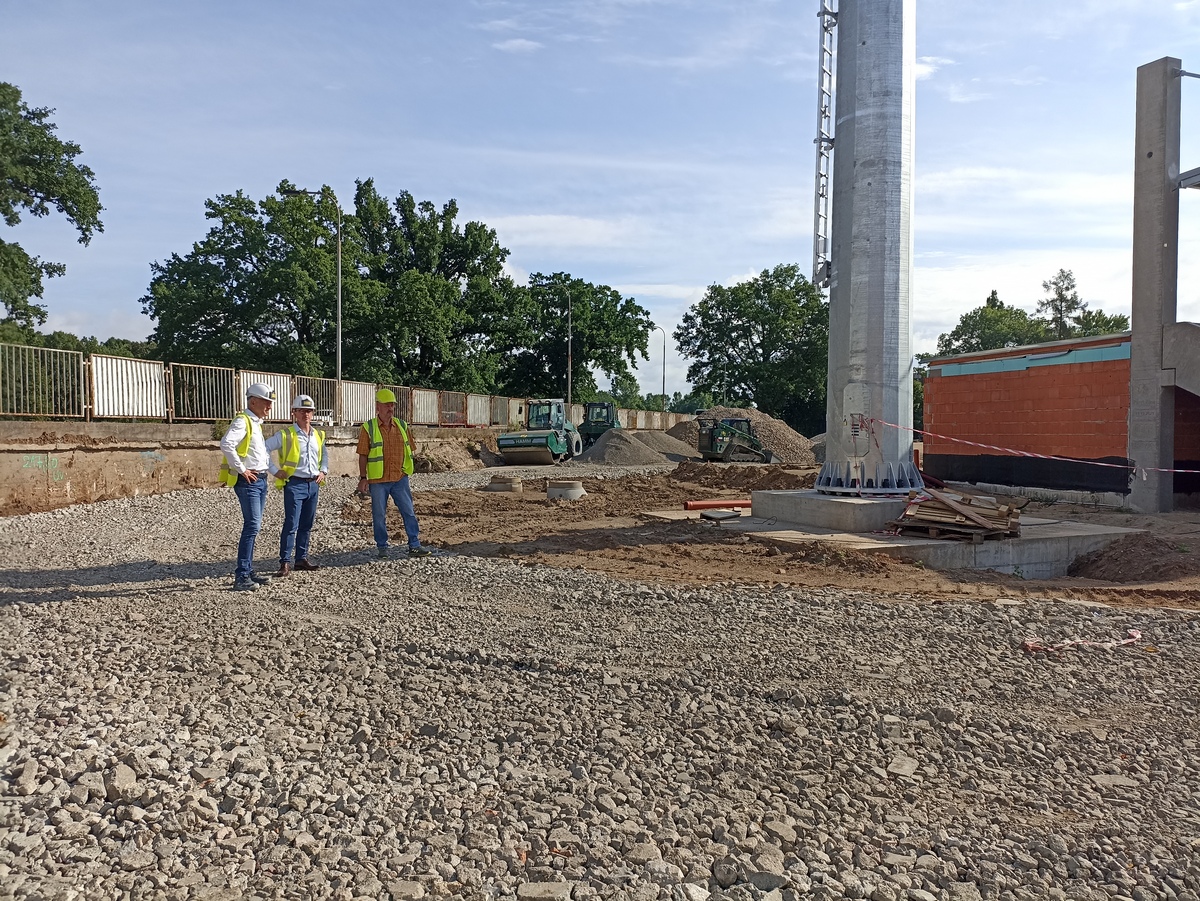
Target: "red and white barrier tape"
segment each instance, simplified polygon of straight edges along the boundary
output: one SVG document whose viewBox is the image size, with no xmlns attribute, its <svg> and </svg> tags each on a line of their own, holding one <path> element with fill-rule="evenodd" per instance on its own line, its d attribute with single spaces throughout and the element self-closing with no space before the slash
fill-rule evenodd
<svg viewBox="0 0 1200 901">
<path fill-rule="evenodd" d="M 1026 637 L 1020 645 L 1021 649 L 1028 653 L 1044 652 L 1059 655 L 1064 651 L 1074 647 L 1088 647 L 1111 650 L 1138 642 L 1143 634 L 1137 629 L 1129 629 L 1126 633 L 1128 637 L 1122 640 L 1114 640 L 1097 642 L 1080 639 L 1070 639 L 1054 644 L 1046 644 L 1036 637 Z"/>
<path fill-rule="evenodd" d="M 893 428 L 944 440 L 1019 456 L 1110 468 L 1140 471 L 1144 481 L 1146 472 L 1200 474 L 1200 470 L 1145 467 L 1127 464 L 1112 464 L 1095 461 L 1083 460 L 1020 450 L 976 442 L 895 424 L 879 419 L 867 419 L 872 426 L 876 423 Z"/>
</svg>

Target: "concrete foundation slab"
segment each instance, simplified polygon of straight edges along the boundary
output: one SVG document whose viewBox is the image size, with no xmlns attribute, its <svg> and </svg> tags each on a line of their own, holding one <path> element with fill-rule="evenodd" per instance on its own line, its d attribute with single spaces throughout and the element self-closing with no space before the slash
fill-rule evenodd
<svg viewBox="0 0 1200 901">
<path fill-rule="evenodd" d="M 1124 536 L 1141 530 L 1104 526 L 1065 520 L 1034 518 L 1023 518 L 1021 537 L 989 540 L 979 544 L 961 541 L 903 537 L 883 533 L 870 534 L 823 528 L 809 524 L 792 523 L 756 516 L 743 516 L 719 524 L 719 528 L 753 536 L 757 540 L 771 543 L 784 549 L 817 541 L 830 542 L 849 550 L 887 554 L 897 558 L 921 563 L 935 570 L 987 569 L 1031 579 L 1044 579 L 1065 576 L 1072 561 L 1082 555 L 1102 548 Z M 667 520 L 699 519 L 696 511 L 665 510 L 649 512 L 650 516 Z"/>
<path fill-rule="evenodd" d="M 751 492 L 752 516 L 761 519 L 772 519 L 792 523 L 799 523 L 842 532 L 871 532 L 885 529 L 887 522 L 900 516 L 907 505 L 906 498 L 837 496 L 822 494 L 814 490 L 771 490 Z"/>
</svg>

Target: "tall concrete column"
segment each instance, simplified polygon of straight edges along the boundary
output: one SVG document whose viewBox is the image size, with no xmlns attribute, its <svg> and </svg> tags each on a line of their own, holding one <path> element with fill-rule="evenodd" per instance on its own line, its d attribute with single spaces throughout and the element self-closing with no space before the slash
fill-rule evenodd
<svg viewBox="0 0 1200 901">
<path fill-rule="evenodd" d="M 836 84 L 831 231 L 831 266 L 826 461 L 817 479 L 817 491 L 835 494 L 895 493 L 922 485 L 912 455 L 912 367 L 910 301 L 913 264 L 912 233 L 913 145 L 915 86 L 915 0 L 842 0 L 838 8 Z"/>
<path fill-rule="evenodd" d="M 1166 512 L 1173 509 L 1173 474 L 1147 471 L 1143 467 L 1174 468 L 1174 369 L 1164 369 L 1164 328 L 1175 323 L 1177 310 L 1181 89 L 1181 60 L 1167 57 L 1142 66 L 1137 70 L 1132 281 L 1132 326 L 1130 372 L 1130 403 L 1127 455 L 1137 465 L 1131 486 L 1130 505 L 1141 512 Z"/>
</svg>

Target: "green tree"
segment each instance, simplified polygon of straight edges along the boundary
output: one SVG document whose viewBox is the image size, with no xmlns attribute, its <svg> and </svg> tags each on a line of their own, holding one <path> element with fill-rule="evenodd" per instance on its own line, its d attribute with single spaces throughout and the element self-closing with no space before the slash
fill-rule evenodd
<svg viewBox="0 0 1200 901">
<path fill-rule="evenodd" d="M 693 414 L 700 410 L 709 408 L 715 405 L 714 399 L 710 393 L 693 391 L 685 396 L 676 390 L 668 401 L 668 411 L 683 414 Z"/>
<path fill-rule="evenodd" d="M 1101 311 L 1084 309 L 1074 318 L 1074 337 L 1087 337 L 1110 334 L 1127 331 L 1131 328 L 1129 317 L 1124 314 L 1106 314 Z"/>
<path fill-rule="evenodd" d="M 1000 300 L 996 291 L 992 290 L 984 305 L 964 314 L 952 331 L 939 336 L 937 350 L 939 355 L 951 355 L 1041 343 L 1050 339 L 1046 323 L 1042 320 L 1034 318 L 1019 308 L 1006 305 Z"/>
<path fill-rule="evenodd" d="M 1076 288 L 1076 281 L 1072 272 L 1061 268 L 1056 275 L 1041 284 L 1049 296 L 1038 302 L 1037 313 L 1042 314 L 1048 322 L 1051 340 L 1062 340 L 1075 336 L 1074 323 L 1078 315 L 1086 309 L 1086 305 L 1080 298 Z"/>
<path fill-rule="evenodd" d="M 371 179 L 357 183 L 356 220 L 362 247 L 362 264 L 368 282 L 362 294 L 363 306 L 348 339 L 354 349 L 357 377 L 484 393 L 494 392 L 513 349 L 529 345 L 537 307 L 526 290 L 515 284 L 502 268 L 509 252 L 501 246 L 494 230 L 479 222 L 457 223 L 458 204 L 452 199 L 439 209 L 429 201 L 418 202 L 406 191 L 390 204 L 378 194 Z"/>
<path fill-rule="evenodd" d="M 95 233 L 103 231 L 100 200 L 92 169 L 75 161 L 82 149 L 73 142 L 64 142 L 55 135 L 56 127 L 49 119 L 53 109 L 28 107 L 16 85 L 0 82 L 0 212 L 7 226 L 14 227 L 20 223 L 22 210 L 37 218 L 47 216 L 53 207 L 77 228 L 80 243 L 87 245 Z M 46 322 L 46 307 L 31 301 L 44 295 L 44 279 L 65 274 L 65 264 L 44 261 L 26 252 L 19 244 L 0 240 L 0 299 L 7 315 L 0 322 L 27 329 Z"/>
<path fill-rule="evenodd" d="M 567 396 L 568 330 L 570 337 L 571 399 L 576 402 L 594 401 L 598 394 L 594 371 L 604 372 L 617 384 L 633 379 L 633 397 L 639 390 L 631 368 L 638 356 L 646 360 L 649 331 L 654 327 L 647 310 L 609 286 L 593 284 L 560 272 L 551 274 L 531 273 L 527 290 L 528 303 L 521 307 L 526 319 L 511 325 L 505 370 L 500 385 L 503 393 L 534 396 Z"/>
<path fill-rule="evenodd" d="M 334 312 L 336 293 L 336 205 L 330 193 L 317 201 L 306 195 L 255 201 L 240 191 L 205 201 L 206 217 L 216 223 L 187 255 L 172 254 L 165 262 L 151 264 L 153 278 L 142 302 L 144 310 L 157 323 L 152 337 L 166 360 L 290 372 L 311 376 L 332 376 L 335 345 Z M 350 231 L 344 245 L 344 296 L 353 310 L 362 288 L 356 266 L 357 246 Z M 284 181 L 279 190 L 292 188 Z"/>
<path fill-rule="evenodd" d="M 753 279 L 728 287 L 714 284 L 684 316 L 673 335 L 681 354 L 692 361 L 686 374 L 696 393 L 705 393 L 729 405 L 748 406 L 752 401 L 760 410 L 783 420 L 806 435 L 824 431 L 828 336 L 828 306 L 817 289 L 801 273 L 798 265 L 788 264 L 765 270 Z"/>
</svg>

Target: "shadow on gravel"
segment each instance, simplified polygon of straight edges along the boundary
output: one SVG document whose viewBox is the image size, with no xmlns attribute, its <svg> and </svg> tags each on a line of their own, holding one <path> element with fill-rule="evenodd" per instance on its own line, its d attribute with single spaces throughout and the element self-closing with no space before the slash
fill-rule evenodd
<svg viewBox="0 0 1200 901">
<path fill-rule="evenodd" d="M 68 601 L 77 598 L 120 597 L 133 591 L 146 590 L 157 593 L 190 591 L 196 588 L 193 582 L 214 579 L 228 580 L 228 588 L 232 588 L 234 561 L 165 563 L 148 560 L 100 566 L 37 570 L 0 570 L 0 585 L 11 593 L 0 594 L 0 607 L 21 603 L 44 603 Z M 376 558 L 375 547 L 313 557 L 323 570 L 370 566 L 378 563 L 420 561 L 408 557 L 404 549 L 392 548 L 388 561 Z M 321 578 L 321 571 L 313 572 L 294 572 L 280 584 Z M 272 574 L 278 565 L 276 560 L 256 559 L 256 571 L 266 574 Z M 431 549 L 433 555 L 445 556 L 447 552 L 440 549 Z"/>
</svg>

